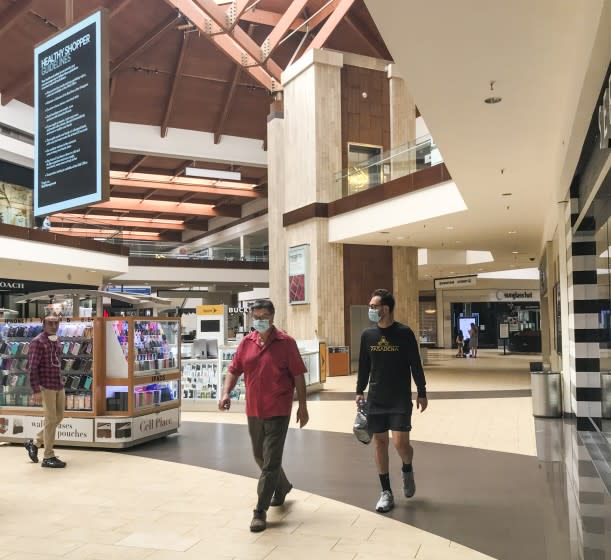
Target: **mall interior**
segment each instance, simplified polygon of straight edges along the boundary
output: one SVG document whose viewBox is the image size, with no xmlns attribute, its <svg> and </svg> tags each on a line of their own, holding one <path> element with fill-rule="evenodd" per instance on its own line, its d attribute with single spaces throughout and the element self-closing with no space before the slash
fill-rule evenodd
<svg viewBox="0 0 611 560">
<path fill-rule="evenodd" d="M 0 0 L 0 455 L 4 481 L 0 501 L 0 559 L 271 560 L 292 558 L 462 560 L 611 559 L 611 0 L 429 0 Z M 274 324 L 295 338 L 305 365 L 310 422 L 301 430 L 292 417 L 282 463 L 294 487 L 283 506 L 270 508 L 265 532 L 249 532 L 258 475 L 248 436 L 243 378 L 232 392 L 232 410 L 219 413 L 217 404 L 229 363 L 252 326 L 251 303 L 270 298 L 276 307 Z M 360 333 L 369 326 L 368 301 L 376 288 L 388 288 L 396 298 L 395 318 L 416 333 L 427 382 L 429 408 L 412 416 L 416 496 L 402 497 L 400 458 L 392 455 L 390 474 L 397 504 L 387 515 L 374 511 L 380 491 L 373 450 L 353 437 Z M 40 430 L 42 413 L 29 389 L 27 348 L 49 312 L 59 315 L 66 411 L 56 437 L 66 469 L 42 469 L 30 462 L 22 444 Z M 477 359 L 468 349 L 471 323 L 479 328 Z M 465 359 L 458 358 L 457 334 L 465 337 Z M 62 157 L 60 141 L 77 148 Z"/>
</svg>

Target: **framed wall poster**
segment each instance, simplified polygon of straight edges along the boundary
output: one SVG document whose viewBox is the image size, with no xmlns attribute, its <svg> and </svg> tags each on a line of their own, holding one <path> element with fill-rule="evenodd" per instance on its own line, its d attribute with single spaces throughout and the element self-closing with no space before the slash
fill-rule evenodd
<svg viewBox="0 0 611 560">
<path fill-rule="evenodd" d="M 289 304 L 305 304 L 309 303 L 309 295 L 307 287 L 308 273 L 309 245 L 306 244 L 289 248 L 288 255 L 288 260 Z"/>
</svg>

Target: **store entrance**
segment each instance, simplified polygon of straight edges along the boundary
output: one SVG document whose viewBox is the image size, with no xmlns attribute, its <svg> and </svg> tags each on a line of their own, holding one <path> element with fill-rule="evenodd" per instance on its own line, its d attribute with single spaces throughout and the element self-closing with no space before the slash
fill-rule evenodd
<svg viewBox="0 0 611 560">
<path fill-rule="evenodd" d="M 479 348 L 497 348 L 499 344 L 499 334 L 500 324 L 509 324 L 509 351 L 514 352 L 537 353 L 541 351 L 540 302 L 475 302 L 473 303 L 451 303 L 452 319 L 452 348 L 456 347 L 455 339 L 459 329 L 463 329 L 463 336 L 468 336 L 464 330 L 466 325 L 475 322 L 479 329 L 478 344 Z"/>
</svg>

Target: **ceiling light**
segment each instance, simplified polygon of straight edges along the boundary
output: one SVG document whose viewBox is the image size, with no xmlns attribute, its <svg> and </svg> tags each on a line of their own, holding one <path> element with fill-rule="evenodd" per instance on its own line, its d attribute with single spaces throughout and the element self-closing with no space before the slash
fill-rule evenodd
<svg viewBox="0 0 611 560">
<path fill-rule="evenodd" d="M 508 234 L 515 234 L 518 232 L 514 230 L 511 231 L 508 231 Z"/>
<path fill-rule="evenodd" d="M 397 239 L 400 240 L 402 240 L 406 238 L 403 236 L 398 236 Z"/>
<path fill-rule="evenodd" d="M 512 251 L 512 254 L 519 254 L 519 252 L 517 251 Z"/>
<path fill-rule="evenodd" d="M 436 309 L 430 308 L 432 309 L 428 309 L 424 310 L 424 313 L 427 314 L 434 314 L 436 313 Z"/>
<path fill-rule="evenodd" d="M 185 170 L 185 176 L 199 177 L 206 178 L 212 178 L 230 180 L 241 181 L 241 173 L 237 172 L 225 171 L 209 169 L 205 169 L 192 167 L 187 167 Z"/>
<path fill-rule="evenodd" d="M 452 226 L 446 226 L 446 229 L 449 230 L 454 230 L 454 227 Z"/>
<path fill-rule="evenodd" d="M 463 242 L 458 240 L 454 242 L 457 244 L 461 244 Z"/>
<path fill-rule="evenodd" d="M 493 96 L 485 99 L 484 100 L 485 103 L 490 104 L 496 104 L 501 102 L 503 98 L 499 97 Z"/>
</svg>

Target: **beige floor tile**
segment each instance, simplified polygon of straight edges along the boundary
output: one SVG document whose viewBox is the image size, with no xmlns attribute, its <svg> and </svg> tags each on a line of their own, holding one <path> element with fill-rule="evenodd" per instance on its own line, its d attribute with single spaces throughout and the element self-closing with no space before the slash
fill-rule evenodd
<svg viewBox="0 0 611 560">
<path fill-rule="evenodd" d="M 19 553 L 26 553 L 56 556 L 61 556 L 69 553 L 80 547 L 83 543 L 72 541 L 64 541 L 54 538 L 40 538 L 28 536 L 28 538 L 16 537 L 9 539 L 2 543 L 2 549 L 8 551 Z"/>
<path fill-rule="evenodd" d="M 406 524 L 401 524 L 401 526 L 392 528 L 384 527 L 375 529 L 367 540 L 372 543 L 402 544 L 407 543 L 420 546 L 420 545 L 435 546 L 441 548 L 448 549 L 451 541 Z"/>
<path fill-rule="evenodd" d="M 197 538 L 203 542 L 208 543 L 211 547 L 211 549 L 215 549 L 217 545 L 222 545 L 225 543 L 232 543 L 247 544 L 256 542 L 259 538 L 260 534 L 253 533 L 249 531 L 250 518 L 247 523 L 238 528 L 231 528 L 225 527 L 221 528 L 206 526 L 198 526 L 184 536 Z"/>
<path fill-rule="evenodd" d="M 72 560 L 143 560 L 148 557 L 152 553 L 151 549 L 145 548 L 124 547 L 115 545 L 93 544 L 86 544 L 64 556 L 65 559 Z"/>
<path fill-rule="evenodd" d="M 63 557 L 59 556 L 46 554 L 38 554 L 19 552 L 9 552 L 5 551 L 5 553 L 0 553 L 0 557 L 4 560 L 57 560 Z"/>
<path fill-rule="evenodd" d="M 293 534 L 288 535 L 280 534 L 269 534 L 263 533 L 261 537 L 257 540 L 257 544 L 266 544 L 272 546 L 280 546 L 292 549 L 308 549 L 313 555 L 317 555 L 322 551 L 331 551 L 338 541 L 339 537 L 331 537 L 319 535 Z"/>
<path fill-rule="evenodd" d="M 266 544 L 235 542 L 227 541 L 215 543 L 213 547 L 208 543 L 202 540 L 199 544 L 195 545 L 189 552 L 194 554 L 199 553 L 202 559 L 205 558 L 209 550 L 213 550 L 215 554 L 223 556 L 224 555 L 230 556 L 237 560 L 263 560 L 271 553 L 275 546 Z"/>
<path fill-rule="evenodd" d="M 154 551 L 151 555 L 146 557 L 146 560 L 233 560 L 233 555 L 221 555 L 212 550 L 207 551 L 204 555 L 201 551 L 194 551 L 190 550 L 185 552 L 165 551 Z"/>
<path fill-rule="evenodd" d="M 291 547 L 277 546 L 264 560 L 311 560 L 313 556 L 312 551 L 307 549 L 296 549 Z M 316 551 L 315 556 L 316 560 L 353 560 L 354 554 L 347 552 L 337 552 L 332 550 L 330 551 Z"/>
<path fill-rule="evenodd" d="M 54 537 L 67 541 L 71 541 L 83 543 L 102 544 L 111 545 L 128 536 L 130 532 L 124 531 L 115 531 L 96 528 L 84 527 L 80 527 L 66 528 L 56 533 Z"/>
<path fill-rule="evenodd" d="M 375 543 L 368 541 L 354 541 L 350 539 L 342 539 L 334 546 L 333 551 L 351 553 L 355 555 L 359 554 L 364 555 L 379 556 L 383 556 L 387 558 L 414 558 L 420 546 L 410 543 Z"/>
<path fill-rule="evenodd" d="M 201 540 L 192 536 L 188 536 L 168 530 L 164 531 L 161 527 L 157 531 L 132 533 L 127 537 L 116 543 L 117 546 L 144 548 L 159 550 L 187 551 Z"/>
<path fill-rule="evenodd" d="M 369 532 L 365 532 L 360 528 L 344 524 L 336 524 L 335 519 L 329 518 L 328 519 L 314 522 L 311 521 L 302 523 L 298 527 L 293 534 L 297 535 L 312 536 L 320 536 L 351 539 L 356 541 L 367 540 L 373 531 L 373 527 Z"/>
</svg>

